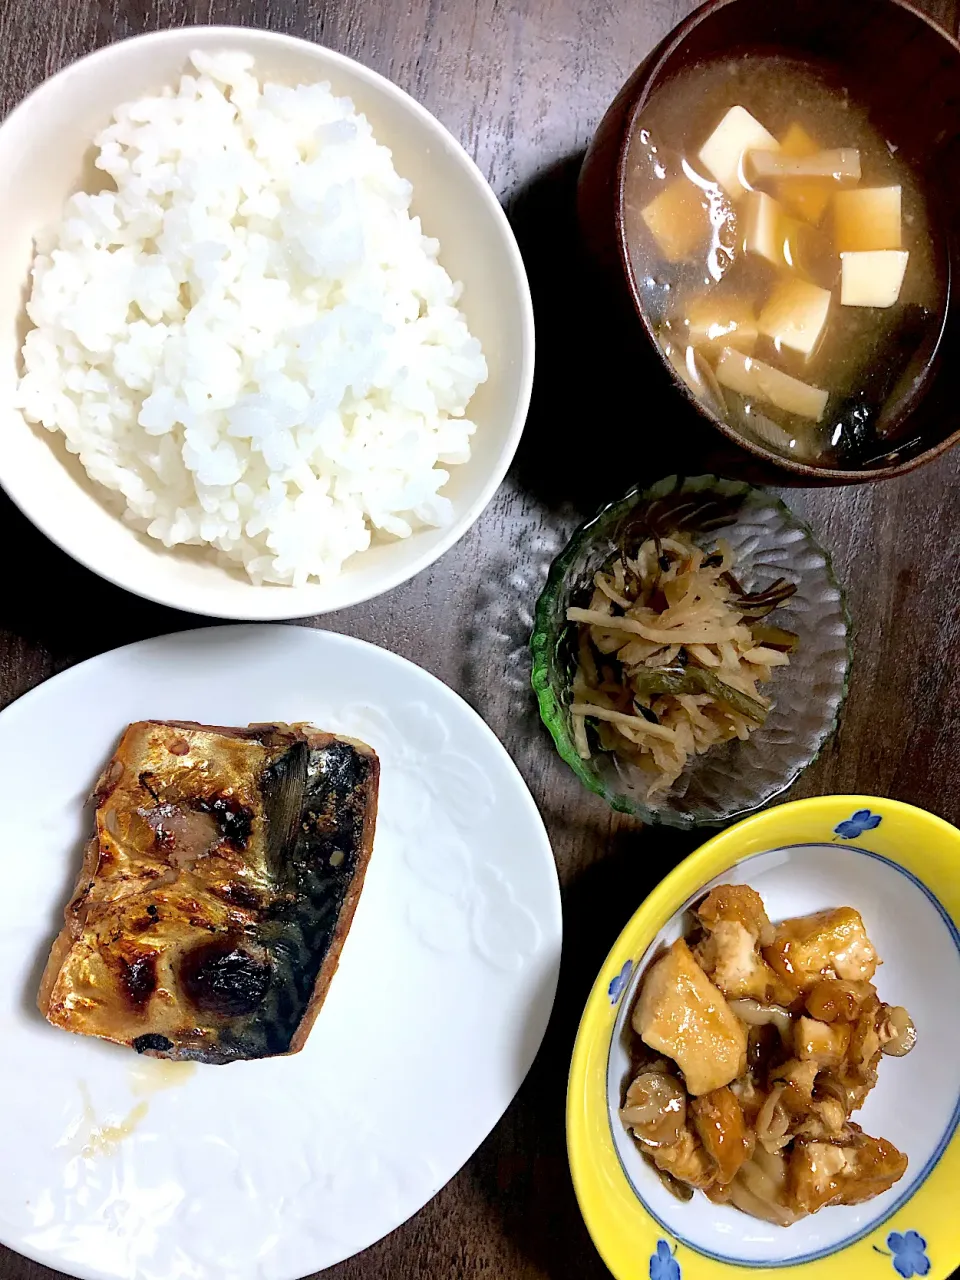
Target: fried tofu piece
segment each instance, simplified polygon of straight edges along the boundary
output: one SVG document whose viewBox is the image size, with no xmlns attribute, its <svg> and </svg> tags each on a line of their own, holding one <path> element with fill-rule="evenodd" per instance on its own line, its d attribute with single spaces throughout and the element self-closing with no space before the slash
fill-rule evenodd
<svg viewBox="0 0 960 1280">
<path fill-rule="evenodd" d="M 750 997 L 766 1002 L 770 991 L 778 982 L 776 976 L 759 954 L 754 939 L 738 921 L 721 920 L 697 947 L 695 954 L 699 962 L 715 984 L 728 998 Z"/>
<path fill-rule="evenodd" d="M 713 890 L 697 910 L 697 916 L 707 933 L 695 951 L 696 958 L 716 986 L 730 999 L 749 997 L 766 1004 L 790 1004 L 795 1000 L 797 991 L 772 970 L 760 953 L 760 944 L 772 942 L 776 934 L 767 916 L 760 896 L 751 887 L 740 885 L 722 885 Z"/>
<path fill-rule="evenodd" d="M 684 941 L 679 938 L 653 966 L 646 976 L 632 1019 L 633 1027 L 647 1045 L 675 1061 L 682 1071 L 689 1094 L 696 1097 L 727 1085 L 743 1073 L 746 1067 L 746 1034 L 742 1025 L 732 1012 L 720 990 L 709 980 Z"/>
<path fill-rule="evenodd" d="M 879 961 L 878 955 L 868 936 L 860 913 L 851 907 L 841 907 L 787 920 L 780 924 L 773 943 L 763 949 L 764 959 L 784 981 L 805 994 L 822 979 L 842 979 L 850 981 L 870 981 L 875 974 Z"/>
<path fill-rule="evenodd" d="M 886 1191 L 901 1178 L 907 1167 L 907 1158 L 889 1141 L 864 1134 L 858 1125 L 849 1125 L 849 1135 L 837 1143 L 797 1140 L 789 1160 L 789 1203 L 803 1213 L 813 1213 L 829 1205 L 855 1205 L 869 1200 Z"/>
<path fill-rule="evenodd" d="M 753 1138 L 746 1128 L 743 1111 L 737 1098 L 727 1086 L 712 1091 L 694 1100 L 689 1108 L 692 1121 L 705 1151 L 716 1167 L 716 1183 L 725 1186 L 731 1182 L 744 1162 L 752 1156 Z"/>
<path fill-rule="evenodd" d="M 864 1007 L 875 1002 L 877 998 L 876 989 L 868 982 L 857 982 L 838 979 L 825 979 L 816 983 L 806 994 L 805 1007 L 810 1016 L 826 1023 L 844 1022 L 849 1023 L 857 1022 Z"/>
<path fill-rule="evenodd" d="M 711 891 L 696 910 L 697 917 L 706 928 L 712 928 L 720 921 L 735 921 L 742 925 L 752 936 L 765 945 L 770 943 L 775 936 L 775 930 L 770 921 L 759 893 L 747 885 L 733 884 L 723 884 Z"/>
</svg>

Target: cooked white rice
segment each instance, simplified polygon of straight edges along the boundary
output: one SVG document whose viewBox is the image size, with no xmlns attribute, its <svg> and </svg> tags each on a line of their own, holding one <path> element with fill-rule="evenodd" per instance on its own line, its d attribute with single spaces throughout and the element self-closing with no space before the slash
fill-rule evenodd
<svg viewBox="0 0 960 1280">
<path fill-rule="evenodd" d="M 450 502 L 438 492 L 449 477 L 445 466 L 467 461 L 474 425 L 462 415 L 487 370 L 481 348 L 456 306 L 460 290 L 437 261 L 438 246 L 409 214 L 412 191 L 351 101 L 333 96 L 327 83 L 293 88 L 259 83 L 245 54 L 195 55 L 178 88 L 122 106 L 97 140 L 98 163 L 117 189 L 71 197 L 60 225 L 36 256 L 19 403 L 28 419 L 62 433 L 92 479 L 123 496 L 126 520 L 166 545 L 207 544 L 244 567 L 253 581 L 297 584 L 336 575 L 348 555 L 368 548 L 372 533 L 405 538 L 417 527 L 442 525 L 451 518 Z"/>
</svg>

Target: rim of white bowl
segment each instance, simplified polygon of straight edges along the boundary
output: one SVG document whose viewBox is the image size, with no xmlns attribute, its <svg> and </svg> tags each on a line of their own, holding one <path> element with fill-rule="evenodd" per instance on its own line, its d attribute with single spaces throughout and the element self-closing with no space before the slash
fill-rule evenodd
<svg viewBox="0 0 960 1280">
<path fill-rule="evenodd" d="M 96 564 L 90 556 L 79 553 L 49 529 L 44 518 L 42 501 L 32 499 L 32 492 L 12 489 L 0 469 L 0 486 L 21 513 L 52 543 L 92 573 L 117 587 L 156 604 L 201 616 L 240 621 L 279 621 L 320 615 L 348 608 L 381 596 L 412 579 L 442 556 L 471 529 L 497 492 L 513 462 L 527 418 L 532 394 L 535 359 L 535 328 L 532 298 L 526 270 L 512 227 L 494 190 L 464 146 L 441 121 L 392 80 L 352 58 L 318 42 L 257 27 L 222 24 L 194 24 L 126 37 L 87 53 L 43 80 L 0 121 L 0 131 L 29 110 L 32 103 L 55 83 L 62 84 L 86 64 L 121 58 L 126 47 L 135 44 L 182 43 L 190 31 L 231 38 L 235 37 L 322 51 L 323 56 L 385 91 L 440 137 L 473 179 L 478 198 L 486 204 L 500 230 L 519 296 L 522 337 L 518 395 L 508 436 L 494 468 L 466 512 L 446 529 L 438 540 L 407 563 L 384 573 L 381 583 L 348 593 L 348 598 L 324 604 L 325 583 L 311 583 L 299 588 L 274 584 L 264 587 L 245 582 L 241 585 L 250 592 L 250 607 L 236 608 L 226 604 L 202 607 L 193 600 L 188 604 L 127 574 L 112 572 L 109 564 Z M 320 598 L 302 603 L 305 594 L 315 594 Z"/>
</svg>

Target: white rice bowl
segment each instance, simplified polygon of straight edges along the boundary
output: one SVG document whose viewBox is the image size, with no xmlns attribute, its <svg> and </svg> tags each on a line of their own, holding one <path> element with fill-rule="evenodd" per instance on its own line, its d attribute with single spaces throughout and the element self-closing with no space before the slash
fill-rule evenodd
<svg viewBox="0 0 960 1280">
<path fill-rule="evenodd" d="M 98 163 L 117 189 L 73 196 L 52 236 L 38 244 L 28 316 L 35 326 L 26 337 L 17 401 L 28 419 L 60 433 L 92 479 L 121 496 L 126 521 L 166 546 L 204 544 L 245 569 L 252 581 L 299 585 L 337 575 L 346 559 L 378 538 L 405 538 L 418 528 L 444 526 L 451 518 L 450 502 L 440 493 L 451 466 L 467 462 L 474 425 L 463 415 L 488 367 L 457 305 L 460 289 L 437 262 L 438 246 L 409 214 L 412 192 L 349 99 L 334 97 L 326 83 L 291 88 L 257 81 L 249 54 L 192 54 L 196 74 L 183 75 L 178 88 L 119 107 L 112 124 L 96 139 Z"/>
</svg>

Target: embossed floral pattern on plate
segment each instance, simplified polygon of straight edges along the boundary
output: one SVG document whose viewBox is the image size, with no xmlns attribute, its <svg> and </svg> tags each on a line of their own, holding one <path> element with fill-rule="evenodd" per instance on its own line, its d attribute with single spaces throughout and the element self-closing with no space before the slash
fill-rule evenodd
<svg viewBox="0 0 960 1280">
<path fill-rule="evenodd" d="M 62 1271 L 95 1280 L 287 1280 L 323 1269 L 371 1244 L 419 1209 L 469 1158 L 510 1102 L 532 1060 L 549 1018 L 559 965 L 561 904 L 552 853 L 534 803 L 505 751 L 475 713 L 434 678 L 396 656 L 344 636 L 300 627 L 250 626 L 200 630 L 129 646 L 70 669 L 0 714 L 6 805 L 0 805 L 0 848 L 30 852 L 7 861 L 7 891 L 0 899 L 0 1018 L 8 1068 L 0 1103 L 0 1126 L 17 1159 L 0 1165 L 0 1241 Z M 130 1051 L 50 1028 L 34 1009 L 37 974 L 76 874 L 89 819 L 84 799 L 126 722 L 150 716 L 228 724 L 300 719 L 366 739 L 380 755 L 382 770 L 378 829 L 364 891 L 330 991 L 303 1052 L 292 1057 L 198 1069 L 145 1099 L 135 1084 L 146 1063 Z M 70 752 L 47 750 L 66 733 Z M 34 766 L 41 753 L 51 764 L 41 773 Z"/>
<path fill-rule="evenodd" d="M 452 749 L 443 719 L 421 702 L 403 704 L 392 716 L 383 710 L 362 704 L 346 707 L 337 718 L 353 734 L 375 744 L 383 764 L 382 791 L 392 798 L 395 791 L 404 793 L 407 803 L 386 806 L 405 860 L 418 883 L 409 890 L 405 916 L 419 939 L 438 952 L 447 953 L 471 947 L 476 955 L 497 969 L 517 970 L 539 949 L 541 930 L 531 911 L 516 899 L 508 877 L 496 865 L 471 858 L 467 840 L 483 826 L 495 807 L 495 794 L 489 778 L 472 759 Z"/>
</svg>

